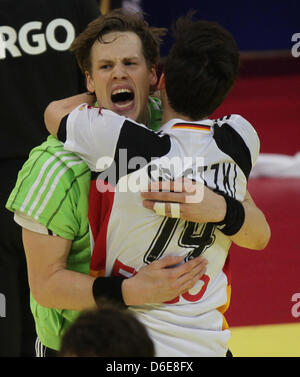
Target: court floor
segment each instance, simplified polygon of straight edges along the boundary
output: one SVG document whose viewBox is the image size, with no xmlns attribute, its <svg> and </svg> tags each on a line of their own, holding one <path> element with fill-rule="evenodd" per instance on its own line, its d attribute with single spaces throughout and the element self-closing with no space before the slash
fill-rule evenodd
<svg viewBox="0 0 300 377">
<path fill-rule="evenodd" d="M 268 325 L 258 326 L 236 327 L 231 327 L 232 335 L 229 343 L 230 349 L 235 357 L 300 357 L 300 321 L 299 323 Z"/>
</svg>

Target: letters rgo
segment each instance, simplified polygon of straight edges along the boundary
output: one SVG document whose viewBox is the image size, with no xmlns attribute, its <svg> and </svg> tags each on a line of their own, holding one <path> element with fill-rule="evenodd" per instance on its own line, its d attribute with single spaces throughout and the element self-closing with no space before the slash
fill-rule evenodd
<svg viewBox="0 0 300 377">
<path fill-rule="evenodd" d="M 20 28 L 18 32 L 11 26 L 0 26 L 0 60 L 4 59 L 8 56 L 7 52 L 14 58 L 20 57 L 23 53 L 31 55 L 36 55 L 44 53 L 47 49 L 47 44 L 51 48 L 58 51 L 63 51 L 68 50 L 75 37 L 75 29 L 71 22 L 63 18 L 57 18 L 48 23 L 45 27 L 41 21 L 33 21 L 26 23 Z M 65 36 L 64 40 L 57 40 L 57 29 L 59 28 L 63 31 Z"/>
<path fill-rule="evenodd" d="M 0 318 L 3 317 L 3 318 L 6 317 L 6 299 L 4 294 L 0 293 Z"/>
</svg>

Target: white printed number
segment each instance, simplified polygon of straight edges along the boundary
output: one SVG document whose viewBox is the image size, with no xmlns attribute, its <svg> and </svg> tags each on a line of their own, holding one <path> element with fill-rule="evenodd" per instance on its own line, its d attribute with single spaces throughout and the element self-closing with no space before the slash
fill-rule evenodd
<svg viewBox="0 0 300 377">
<path fill-rule="evenodd" d="M 293 57 L 298 58 L 300 55 L 300 33 L 294 33 L 292 37 L 292 42 L 298 42 L 294 44 L 291 51 Z"/>
</svg>

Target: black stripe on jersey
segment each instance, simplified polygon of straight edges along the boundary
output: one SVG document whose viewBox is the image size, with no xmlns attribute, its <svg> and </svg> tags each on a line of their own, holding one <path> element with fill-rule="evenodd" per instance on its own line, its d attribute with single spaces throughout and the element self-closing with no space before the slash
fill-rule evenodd
<svg viewBox="0 0 300 377">
<path fill-rule="evenodd" d="M 231 115 L 230 113 L 229 115 L 221 117 L 222 118 L 218 118 L 219 121 L 222 121 L 230 119 Z"/>
<path fill-rule="evenodd" d="M 128 163 L 132 158 L 141 157 L 147 161 L 147 163 L 151 162 L 151 159 L 161 157 L 167 154 L 170 150 L 171 144 L 169 135 L 165 135 L 161 136 L 153 131 L 138 125 L 128 120 L 126 120 L 123 125 L 121 130 L 116 148 L 114 159 L 116 163 L 117 182 L 123 175 L 132 173 L 137 170 L 143 167 L 141 166 L 137 166 L 133 168 L 129 168 Z M 121 149 L 127 151 L 127 172 L 120 172 L 119 166 L 121 162 L 119 159 L 119 152 Z"/>
<path fill-rule="evenodd" d="M 67 119 L 69 115 L 68 113 L 61 121 L 59 127 L 57 134 L 57 137 L 59 141 L 65 142 L 66 140 L 66 135 Z"/>
<path fill-rule="evenodd" d="M 224 123 L 222 126 L 214 125 L 214 133 L 213 137 L 219 149 L 223 152 L 230 156 L 242 170 L 246 177 L 248 179 L 252 166 L 251 155 L 249 150 L 246 144 L 241 136 L 228 124 Z"/>
<path fill-rule="evenodd" d="M 233 182 L 234 196 L 232 197 L 236 198 L 236 185 L 237 171 L 237 167 L 235 163 L 234 166 L 234 171 L 235 173 Z"/>
<path fill-rule="evenodd" d="M 229 163 L 226 169 L 225 163 L 222 164 L 223 170 L 223 185 L 226 192 L 229 196 L 233 197 L 233 193 L 230 186 L 229 181 L 229 177 L 231 168 L 231 164 Z"/>
</svg>

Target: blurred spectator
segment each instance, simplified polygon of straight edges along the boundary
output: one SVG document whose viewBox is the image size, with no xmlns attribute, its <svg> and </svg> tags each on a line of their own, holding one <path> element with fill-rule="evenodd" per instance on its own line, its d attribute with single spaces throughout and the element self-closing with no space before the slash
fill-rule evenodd
<svg viewBox="0 0 300 377">
<path fill-rule="evenodd" d="M 100 5 L 101 13 L 104 14 L 108 13 L 110 10 L 118 8 L 124 8 L 132 10 L 137 12 L 141 12 L 142 10 L 142 0 L 100 0 Z"/>
<path fill-rule="evenodd" d="M 155 357 L 154 345 L 144 325 L 135 317 L 134 313 L 126 309 L 122 309 L 105 302 L 101 302 L 101 309 L 93 310 L 82 312 L 78 318 L 70 327 L 62 338 L 61 349 L 59 355 L 63 357 Z"/>
<path fill-rule="evenodd" d="M 280 154 L 273 154 L 263 153 L 259 155 L 256 165 L 252 171 L 250 176 L 251 178 L 264 177 L 289 178 L 300 178 L 300 151 L 293 156 L 286 155 Z"/>
<path fill-rule="evenodd" d="M 0 96 L 1 108 L 0 121 L 4 129 L 1 137 L 0 160 L 2 182 L 0 196 L 1 215 L 0 272 L 0 292 L 5 298 L 6 309 L 5 316 L 0 321 L 0 356 L 33 356 L 35 337 L 34 323 L 29 306 L 29 289 L 27 280 L 26 261 L 21 236 L 21 229 L 13 220 L 13 214 L 3 208 L 16 181 L 18 172 L 26 160 L 31 149 L 46 139 L 47 133 L 43 123 L 43 115 L 46 105 L 51 101 L 85 91 L 84 78 L 77 66 L 76 60 L 69 51 L 69 47 L 75 36 L 81 32 L 89 22 L 99 15 L 99 4 L 93 0 L 0 0 L 0 72 L 1 92 Z"/>
</svg>

